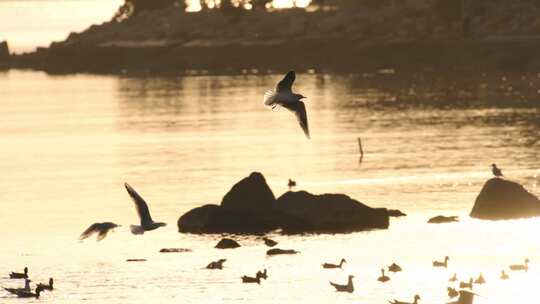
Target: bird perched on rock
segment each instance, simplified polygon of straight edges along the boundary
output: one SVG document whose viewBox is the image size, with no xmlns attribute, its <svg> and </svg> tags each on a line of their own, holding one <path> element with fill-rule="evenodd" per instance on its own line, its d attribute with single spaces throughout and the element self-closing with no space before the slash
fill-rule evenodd
<svg viewBox="0 0 540 304">
<path fill-rule="evenodd" d="M 95 223 L 91 225 L 80 235 L 79 240 L 81 240 L 85 239 L 89 237 L 95 233 L 97 233 L 97 239 L 95 240 L 100 241 L 106 237 L 109 231 L 115 228 L 121 226 L 111 222 L 104 222 L 100 223 Z"/>
<path fill-rule="evenodd" d="M 492 164 L 492 172 L 494 176 L 499 177 L 503 177 L 502 171 L 495 165 L 497 164 Z"/>
<path fill-rule="evenodd" d="M 297 184 L 295 183 L 297 182 L 291 179 L 289 179 L 288 184 L 289 189 L 293 189 L 291 188 L 296 187 Z"/>
<path fill-rule="evenodd" d="M 150 231 L 166 225 L 166 223 L 158 222 L 154 222 L 150 214 L 148 206 L 144 199 L 127 183 L 125 183 L 125 188 L 135 204 L 137 212 L 139 216 L 140 220 L 140 225 L 132 225 L 130 226 L 132 234 L 144 234 L 145 231 Z"/>
<path fill-rule="evenodd" d="M 273 109 L 277 109 L 281 106 L 295 113 L 298 121 L 307 138 L 310 139 L 307 116 L 305 105 L 301 100 L 307 97 L 300 94 L 296 94 L 292 92 L 292 86 L 296 76 L 294 71 L 289 71 L 281 81 L 276 86 L 275 90 L 270 90 L 265 93 L 263 101 L 265 105 Z"/>
</svg>

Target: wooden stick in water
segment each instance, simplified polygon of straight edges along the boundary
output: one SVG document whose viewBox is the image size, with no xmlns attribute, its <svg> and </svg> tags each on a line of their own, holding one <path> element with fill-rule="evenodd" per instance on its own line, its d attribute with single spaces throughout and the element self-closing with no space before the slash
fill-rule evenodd
<svg viewBox="0 0 540 304">
<path fill-rule="evenodd" d="M 360 152 L 359 164 L 361 164 L 363 160 L 364 153 L 363 151 L 362 142 L 360 137 L 358 137 L 359 152 Z"/>
</svg>

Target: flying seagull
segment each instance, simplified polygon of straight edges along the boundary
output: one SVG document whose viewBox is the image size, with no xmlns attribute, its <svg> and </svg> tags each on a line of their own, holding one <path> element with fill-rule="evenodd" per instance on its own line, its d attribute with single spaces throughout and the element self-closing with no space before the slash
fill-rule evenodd
<svg viewBox="0 0 540 304">
<path fill-rule="evenodd" d="M 121 226 L 111 222 L 103 222 L 101 223 L 95 223 L 91 225 L 80 235 L 79 240 L 81 240 L 85 239 L 89 237 L 95 233 L 97 233 L 97 241 L 100 241 L 106 237 L 109 231 L 117 227 Z"/>
<path fill-rule="evenodd" d="M 307 138 L 310 138 L 308 123 L 305 105 L 301 100 L 307 97 L 300 94 L 296 94 L 292 92 L 292 86 L 295 79 L 295 71 L 289 71 L 281 81 L 277 84 L 275 89 L 267 91 L 264 96 L 264 104 L 269 107 L 276 109 L 281 106 L 295 113 L 297 119 Z"/>
<path fill-rule="evenodd" d="M 144 234 L 145 231 L 150 231 L 166 225 L 166 223 L 158 222 L 154 222 L 151 217 L 148 206 L 144 199 L 127 183 L 125 183 L 125 188 L 135 204 L 141 223 L 140 226 L 134 225 L 129 226 L 133 234 Z"/>
</svg>

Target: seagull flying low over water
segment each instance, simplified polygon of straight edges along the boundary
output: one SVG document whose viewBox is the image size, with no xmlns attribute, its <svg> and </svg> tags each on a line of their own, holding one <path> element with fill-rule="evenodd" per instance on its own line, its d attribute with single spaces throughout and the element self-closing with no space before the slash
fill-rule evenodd
<svg viewBox="0 0 540 304">
<path fill-rule="evenodd" d="M 292 92 L 292 86 L 295 79 L 295 71 L 289 71 L 281 81 L 277 84 L 275 89 L 267 91 L 264 96 L 264 104 L 273 109 L 277 109 L 281 106 L 295 113 L 297 119 L 307 138 L 310 139 L 307 116 L 305 105 L 301 100 L 307 97 L 300 94 L 296 94 Z"/>
<path fill-rule="evenodd" d="M 130 227 L 132 234 L 144 234 L 145 231 L 150 231 L 166 225 L 166 223 L 160 222 L 154 222 L 150 214 L 148 206 L 144 199 L 127 183 L 125 183 L 125 188 L 135 204 L 137 212 L 139 216 L 141 222 L 140 226 L 136 225 L 131 225 Z"/>
<path fill-rule="evenodd" d="M 111 222 L 103 222 L 101 223 L 95 223 L 91 225 L 80 235 L 79 240 L 83 240 L 89 237 L 95 233 L 97 233 L 97 241 L 100 241 L 106 237 L 109 231 L 117 227 L 121 226 Z"/>
</svg>

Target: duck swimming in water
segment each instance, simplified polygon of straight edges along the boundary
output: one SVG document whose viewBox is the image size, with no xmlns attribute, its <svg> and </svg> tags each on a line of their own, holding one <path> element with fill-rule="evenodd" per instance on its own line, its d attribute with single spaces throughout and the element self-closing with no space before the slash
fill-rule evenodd
<svg viewBox="0 0 540 304">
<path fill-rule="evenodd" d="M 11 272 L 9 275 L 11 279 L 19 279 L 23 278 L 24 279 L 28 278 L 28 267 L 25 267 L 23 273 Z"/>
<path fill-rule="evenodd" d="M 478 278 L 473 282 L 476 284 L 485 284 L 486 282 L 482 274 L 483 273 L 480 273 Z"/>
<path fill-rule="evenodd" d="M 52 277 L 48 279 L 50 280 L 49 281 L 48 284 L 40 283 L 37 286 L 42 288 L 42 290 L 47 290 L 51 291 L 55 288 L 53 287 L 54 281 Z"/>
<path fill-rule="evenodd" d="M 260 278 L 258 274 L 256 277 L 242 276 L 241 278 L 243 283 L 255 283 L 260 284 Z"/>
<path fill-rule="evenodd" d="M 227 260 L 225 259 L 219 259 L 218 261 L 214 261 L 210 263 L 206 266 L 206 269 L 222 269 L 223 267 L 223 263 Z"/>
<path fill-rule="evenodd" d="M 447 268 L 448 260 L 449 262 L 449 258 L 447 255 L 444 260 L 444 262 L 437 261 L 433 261 L 432 263 L 434 268 L 435 267 L 442 267 Z"/>
<path fill-rule="evenodd" d="M 35 297 L 37 300 L 40 296 L 40 294 L 42 290 L 40 287 L 38 287 L 35 289 L 35 293 L 33 293 L 30 291 L 21 291 L 16 293 L 17 296 L 21 298 L 31 298 Z"/>
<path fill-rule="evenodd" d="M 25 279 L 25 284 L 24 288 L 3 288 L 7 291 L 13 294 L 16 294 L 20 292 L 31 292 L 30 284 L 31 280 L 29 279 Z"/>
<path fill-rule="evenodd" d="M 267 275 L 267 269 L 263 269 L 265 270 L 261 272 L 262 271 L 257 271 L 256 276 L 263 279 L 267 280 L 268 276 Z"/>
<path fill-rule="evenodd" d="M 448 292 L 448 297 L 452 299 L 453 298 L 457 297 L 459 294 L 459 293 L 455 288 L 449 287 L 447 288 Z"/>
<path fill-rule="evenodd" d="M 525 259 L 525 260 L 523 265 L 519 264 L 511 265 L 509 267 L 510 270 L 517 271 L 523 271 L 527 272 L 528 271 L 528 267 L 529 259 Z"/>
<path fill-rule="evenodd" d="M 347 292 L 351 293 L 354 291 L 353 280 L 351 280 L 355 277 L 353 275 L 349 275 L 348 277 L 348 281 L 346 285 L 336 284 L 338 283 L 329 282 L 336 290 L 338 292 Z"/>
<path fill-rule="evenodd" d="M 455 272 L 454 274 L 449 280 L 449 282 L 454 282 L 458 281 L 457 276 L 457 275 Z"/>
<path fill-rule="evenodd" d="M 389 303 L 394 304 L 418 304 L 418 300 L 420 300 L 421 299 L 419 295 L 415 295 L 414 300 L 413 302 L 407 302 L 399 301 L 394 299 L 393 303 L 392 301 L 388 301 Z"/>
<path fill-rule="evenodd" d="M 461 287 L 459 288 L 468 288 L 472 290 L 473 288 L 473 278 L 470 278 L 469 282 L 468 283 L 466 282 L 460 282 L 459 286 Z"/>
<path fill-rule="evenodd" d="M 508 280 L 509 278 L 509 276 L 505 273 L 504 268 L 501 273 L 500 279 L 503 280 Z"/>
<path fill-rule="evenodd" d="M 154 230 L 160 227 L 166 226 L 166 223 L 160 222 L 154 222 L 150 214 L 148 206 L 145 200 L 127 183 L 125 183 L 125 188 L 135 204 L 137 212 L 139 216 L 140 220 L 140 225 L 132 225 L 130 226 L 132 234 L 144 234 L 145 231 L 149 231 Z"/>
<path fill-rule="evenodd" d="M 398 265 L 395 263 L 391 264 L 393 265 L 388 266 L 388 270 L 391 272 L 401 272 L 402 270 L 402 268 Z"/>
<path fill-rule="evenodd" d="M 474 297 L 476 294 L 469 291 L 464 290 L 460 290 L 459 293 L 459 297 L 457 301 L 453 302 L 449 302 L 448 304 L 473 304 Z"/>
<path fill-rule="evenodd" d="M 386 270 L 382 269 L 381 270 L 382 275 L 378 278 L 378 281 L 383 282 L 383 283 L 389 281 L 390 279 L 389 277 L 385 275 L 385 271 Z"/>
<path fill-rule="evenodd" d="M 343 258 L 342 258 L 339 264 L 326 263 L 322 264 L 322 267 L 326 269 L 342 268 L 343 263 L 344 263 L 347 261 Z"/>
</svg>

